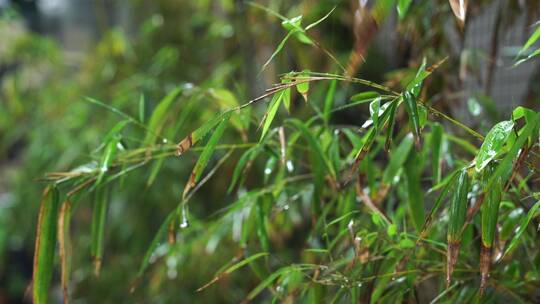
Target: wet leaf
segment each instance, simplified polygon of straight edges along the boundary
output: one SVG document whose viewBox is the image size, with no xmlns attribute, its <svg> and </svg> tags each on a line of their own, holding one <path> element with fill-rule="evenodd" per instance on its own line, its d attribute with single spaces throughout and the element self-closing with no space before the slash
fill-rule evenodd
<svg viewBox="0 0 540 304">
<path fill-rule="evenodd" d="M 503 121 L 498 123 L 490 130 L 486 136 L 484 141 L 476 157 L 475 167 L 477 172 L 479 172 L 487 166 L 495 157 L 501 150 L 505 144 L 512 130 L 514 125 L 513 121 Z"/>
<path fill-rule="evenodd" d="M 33 299 L 34 303 L 40 304 L 48 302 L 48 292 L 53 274 L 54 268 L 55 249 L 57 237 L 57 228 L 59 208 L 59 194 L 56 186 L 48 186 L 43 193 L 39 215 L 36 235 L 33 267 Z"/>
<path fill-rule="evenodd" d="M 420 120 L 417 106 L 415 97 L 408 91 L 403 93 L 404 103 L 405 101 L 406 109 L 409 119 L 409 123 L 410 127 L 414 134 L 415 142 L 416 147 L 419 147 L 420 143 Z"/>
<path fill-rule="evenodd" d="M 466 170 L 462 170 L 458 176 L 457 183 L 450 208 L 449 216 L 448 239 L 447 266 L 447 284 L 450 285 L 453 271 L 458 258 L 462 237 L 461 232 L 465 222 L 468 205 L 467 195 L 469 190 L 469 178 Z"/>
</svg>

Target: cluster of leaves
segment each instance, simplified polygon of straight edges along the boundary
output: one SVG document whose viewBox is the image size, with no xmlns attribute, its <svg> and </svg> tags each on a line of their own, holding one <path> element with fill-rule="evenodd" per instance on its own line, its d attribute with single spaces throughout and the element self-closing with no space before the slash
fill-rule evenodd
<svg viewBox="0 0 540 304">
<path fill-rule="evenodd" d="M 540 205 L 539 201 L 524 215 L 515 213 L 522 208 L 512 202 L 514 196 L 537 195 L 528 188 L 527 182 L 537 174 L 534 167 L 526 177 L 521 175 L 520 167 L 530 166 L 526 159 L 538 144 L 540 114 L 520 106 L 514 111 L 510 120 L 497 123 L 485 138 L 470 129 L 465 129 L 484 140 L 479 150 L 450 136 L 436 118 L 449 118 L 419 98 L 423 82 L 439 64 L 427 68 L 424 63 L 412 81 L 400 93 L 365 80 L 332 74 L 307 72 L 285 74 L 281 82 L 259 98 L 223 111 L 184 138 L 177 146 L 163 142 L 160 125 L 172 104 L 181 94 L 182 88 L 174 89 L 159 103 L 147 123 L 111 108 L 126 119 L 115 126 L 104 139 L 102 157 L 93 167 L 88 165 L 65 174 L 48 176 L 53 182 L 44 194 L 38 230 L 34 279 L 34 296 L 37 301 L 45 298 L 53 267 L 55 237 L 58 229 L 64 286 L 69 278 L 66 261 L 70 211 L 78 195 L 91 191 L 104 192 L 126 174 L 156 159 L 149 182 L 154 181 L 159 160 L 172 155 L 183 156 L 207 138 L 185 187 L 181 201 L 163 223 L 143 260 L 139 273 L 140 279 L 163 246 L 173 246 L 177 242 L 206 243 L 206 251 L 213 252 L 229 235 L 243 250 L 206 285 L 201 287 L 200 292 L 247 264 L 262 281 L 245 297 L 252 299 L 271 296 L 276 299 L 332 299 L 336 301 L 363 298 L 372 302 L 414 299 L 422 282 L 435 277 L 440 283 L 440 298 L 463 302 L 475 296 L 476 290 L 471 283 L 480 268 L 481 292 L 487 287 L 492 262 L 496 263 L 494 285 L 498 287 L 500 281 L 515 280 L 515 275 L 504 270 Z M 197 219 L 189 214 L 187 206 L 192 195 L 239 149 L 245 149 L 230 178 L 229 191 L 237 190 L 237 199 L 209 220 Z M 218 145 L 229 124 L 240 134 L 246 131 L 251 119 L 244 111 L 270 96 L 268 108 L 261 122 L 261 139 L 254 143 Z M 92 253 L 97 275 L 101 266 L 107 200 L 97 194 L 92 225 Z M 272 127 L 282 104 L 289 112 L 294 87 L 316 114 L 304 121 L 295 118 L 285 119 L 280 127 Z M 331 125 L 332 112 L 368 103 L 371 117 L 360 127 Z M 336 86 L 341 82 L 362 84 L 376 90 L 358 93 L 351 98 L 352 102 L 340 107 L 334 106 Z M 136 150 L 122 147 L 122 131 L 130 123 L 146 131 L 146 138 Z M 279 248 L 296 241 L 294 235 L 296 229 L 308 229 L 309 233 L 294 257 L 281 257 Z M 266 162 L 261 186 L 246 185 L 251 164 L 258 159 Z M 314 81 L 326 81 L 330 83 L 321 108 L 308 95 Z M 473 151 L 472 157 L 456 158 L 449 147 L 451 142 Z M 469 253 L 459 262 L 460 249 L 473 250 L 480 250 L 480 263 Z M 208 93 L 192 89 L 181 97 L 187 101 Z M 526 283 L 508 294 L 518 298 L 526 292 Z M 398 117 L 406 113 L 408 125 L 400 125 Z M 211 157 L 220 154 L 219 159 L 210 170 Z M 481 242 L 474 241 L 474 230 L 480 232 Z M 452 273 L 457 273 L 460 279 L 453 284 Z M 57 188 L 71 190 L 59 196 Z M 490 297 L 506 292 L 494 289 Z M 447 256 L 446 268 L 440 256 Z M 161 244 L 168 234 L 168 245 Z"/>
</svg>

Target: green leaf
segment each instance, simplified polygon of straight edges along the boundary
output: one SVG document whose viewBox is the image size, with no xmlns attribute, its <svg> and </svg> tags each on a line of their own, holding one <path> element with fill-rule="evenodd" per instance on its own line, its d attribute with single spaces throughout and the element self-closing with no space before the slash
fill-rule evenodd
<svg viewBox="0 0 540 304">
<path fill-rule="evenodd" d="M 258 285 L 248 294 L 247 299 L 252 300 L 261 292 L 280 276 L 285 274 L 293 270 L 292 266 L 290 267 L 285 267 L 278 270 L 270 275 Z"/>
<path fill-rule="evenodd" d="M 404 19 L 404 18 L 406 15 L 412 0 L 398 0 L 397 9 L 399 17 L 400 20 Z"/>
<path fill-rule="evenodd" d="M 512 170 L 514 158 L 516 157 L 518 153 L 534 130 L 536 130 L 538 125 L 540 122 L 540 113 L 535 115 L 532 121 L 526 124 L 519 133 L 518 137 L 497 168 L 491 177 L 488 183 L 488 188 L 490 188 L 500 177 L 503 184 L 506 182 L 510 175 Z"/>
<path fill-rule="evenodd" d="M 271 100 L 264 118 L 263 117 L 264 122 L 260 139 L 261 142 L 267 133 L 276 114 L 283 99 L 283 91 L 281 91 L 275 94 L 274 94 Z"/>
<path fill-rule="evenodd" d="M 512 239 L 510 243 L 503 256 L 504 257 L 505 256 L 513 250 L 518 244 L 522 236 L 533 217 L 535 217 L 535 216 L 537 212 L 540 207 L 540 201 L 539 199 L 528 212 L 526 217 L 522 220 L 517 230 L 515 235 Z"/>
<path fill-rule="evenodd" d="M 374 91 L 367 91 L 369 92 L 364 92 L 353 95 L 350 99 L 352 101 L 356 103 L 366 103 L 371 101 L 376 98 L 380 96 L 380 94 Z"/>
<path fill-rule="evenodd" d="M 373 122 L 373 124 L 376 130 L 378 130 L 379 126 L 378 120 L 379 116 L 383 113 L 379 113 L 380 109 L 380 104 L 381 98 L 379 97 L 377 98 L 371 102 L 369 107 L 371 118 Z"/>
<path fill-rule="evenodd" d="M 139 121 L 142 123 L 144 123 L 145 119 L 145 98 L 143 94 L 140 95 L 139 104 Z"/>
<path fill-rule="evenodd" d="M 519 51 L 518 56 L 520 56 L 537 41 L 540 37 L 540 26 L 538 26 L 531 36 L 530 36 L 526 42 L 523 46 L 521 50 Z"/>
<path fill-rule="evenodd" d="M 449 179 L 445 182 L 442 190 L 434 204 L 430 212 L 427 217 L 423 226 L 421 235 L 425 235 L 427 231 L 433 220 L 435 213 L 437 212 L 449 191 L 453 186 L 454 188 L 454 183 L 456 182 L 456 178 L 458 171 L 456 171 L 452 175 L 451 174 Z"/>
<path fill-rule="evenodd" d="M 499 205 L 501 200 L 502 185 L 499 181 L 494 187 L 490 189 L 486 189 L 487 193 L 484 201 L 481 206 L 481 213 L 482 235 L 482 242 L 485 247 L 491 248 L 494 241 L 498 218 Z"/>
<path fill-rule="evenodd" d="M 309 90 L 310 84 L 308 80 L 309 76 L 309 71 L 304 71 L 297 76 L 297 81 L 299 82 L 296 86 L 297 91 L 301 94 L 306 102 L 307 102 L 307 95 Z"/>
<path fill-rule="evenodd" d="M 99 169 L 99 173 L 95 184 L 96 186 L 100 185 L 112 162 L 116 154 L 121 137 L 120 134 L 121 131 L 130 121 L 125 120 L 117 123 L 105 137 L 105 144 L 106 144 L 104 152 L 101 157 Z"/>
<path fill-rule="evenodd" d="M 467 211 L 468 205 L 468 201 L 467 196 L 469 189 L 469 178 L 468 174 L 466 170 L 462 170 L 458 176 L 457 183 L 452 201 L 450 208 L 449 217 L 448 240 L 451 241 L 461 241 L 461 231 L 465 222 L 465 216 Z"/>
<path fill-rule="evenodd" d="M 217 115 L 209 121 L 208 121 L 200 127 L 186 136 L 184 139 L 177 144 L 177 148 L 176 155 L 179 156 L 183 154 L 197 143 L 206 136 L 209 131 L 213 129 L 216 125 L 223 121 L 224 117 L 231 114 L 231 111 L 226 111 Z"/>
<path fill-rule="evenodd" d="M 315 138 L 313 134 L 306 126 L 303 122 L 297 119 L 291 119 L 286 122 L 291 125 L 297 129 L 301 133 L 322 163 L 326 166 L 332 177 L 336 178 L 336 173 L 331 163 L 324 153 L 319 143 Z"/>
<path fill-rule="evenodd" d="M 476 116 L 480 115 L 482 111 L 482 107 L 481 106 L 478 102 L 475 97 L 471 97 L 467 99 L 467 104 L 469 112 L 474 116 Z"/>
<path fill-rule="evenodd" d="M 228 112 L 222 119 L 222 120 L 212 134 L 193 169 L 187 184 L 184 189 L 183 195 L 185 196 L 196 184 L 199 180 L 211 157 L 212 156 L 216 146 L 223 134 L 226 127 L 227 127 L 231 112 Z"/>
<path fill-rule="evenodd" d="M 442 158 L 441 157 L 442 146 L 443 128 L 439 123 L 434 123 L 432 126 L 432 130 L 430 142 L 431 146 L 432 158 L 431 156 L 432 164 L 432 177 L 433 185 L 438 184 L 441 180 L 441 169 L 440 167 Z"/>
<path fill-rule="evenodd" d="M 512 130 L 514 125 L 513 121 L 509 120 L 510 121 L 503 121 L 496 124 L 488 133 L 476 157 L 475 167 L 477 172 L 479 172 L 488 165 L 493 158 L 499 153 L 505 144 Z"/>
<path fill-rule="evenodd" d="M 409 119 L 409 123 L 410 127 L 413 132 L 415 138 L 415 142 L 418 148 L 419 145 L 420 127 L 420 120 L 417 107 L 416 100 L 413 94 L 408 91 L 403 93 L 404 103 L 405 101 L 406 109 Z"/>
<path fill-rule="evenodd" d="M 459 251 L 462 238 L 461 231 L 465 222 L 468 205 L 468 200 L 467 196 L 469 189 L 469 177 L 466 170 L 462 170 L 459 174 L 456 187 L 450 208 L 449 217 L 448 237 L 447 262 L 447 286 L 451 283 L 452 274 L 459 255 Z"/>
<path fill-rule="evenodd" d="M 334 102 L 336 88 L 337 86 L 337 80 L 332 80 L 329 87 L 325 98 L 323 111 L 323 115 L 325 123 L 328 124 L 330 119 L 330 117 Z"/>
<path fill-rule="evenodd" d="M 161 132 L 165 124 L 165 116 L 170 112 L 170 108 L 172 104 L 176 98 L 182 91 L 182 87 L 177 87 L 170 92 L 160 101 L 158 105 L 153 112 L 151 116 L 148 124 L 148 128 L 151 132 L 147 133 L 143 142 L 143 146 L 151 145 L 156 141 L 157 137 Z"/>
<path fill-rule="evenodd" d="M 266 252 L 262 252 L 260 253 L 254 254 L 233 265 L 225 270 L 224 273 L 229 274 L 248 264 L 257 259 L 268 255 L 270 254 Z"/>
<path fill-rule="evenodd" d="M 54 264 L 55 250 L 57 235 L 57 221 L 59 210 L 59 195 L 56 186 L 50 186 L 45 189 L 43 195 L 39 215 L 36 235 L 33 267 L 33 299 L 34 303 L 41 304 L 48 302 L 48 292 L 53 274 L 54 270 Z"/>
<path fill-rule="evenodd" d="M 91 255 L 94 265 L 94 272 L 96 276 L 99 276 L 102 260 L 106 218 L 108 206 L 108 194 L 107 187 L 100 187 L 96 192 L 96 196 L 92 213 L 93 218 L 91 224 Z"/>
<path fill-rule="evenodd" d="M 382 181 L 386 184 L 391 184 L 394 178 L 407 159 L 410 153 L 413 143 L 413 139 L 410 133 L 406 135 L 399 145 L 391 154 L 389 163 L 384 172 Z"/>
</svg>

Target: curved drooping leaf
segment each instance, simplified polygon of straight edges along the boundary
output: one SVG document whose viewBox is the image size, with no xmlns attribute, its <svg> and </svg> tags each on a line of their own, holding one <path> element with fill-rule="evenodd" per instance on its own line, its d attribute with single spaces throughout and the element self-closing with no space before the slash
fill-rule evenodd
<svg viewBox="0 0 540 304">
<path fill-rule="evenodd" d="M 57 239 L 57 221 L 59 210 L 59 194 L 57 189 L 54 185 L 46 188 L 43 194 L 39 215 L 36 236 L 33 269 L 33 301 L 37 304 L 48 303 L 48 292 L 53 274 L 56 241 Z"/>
<path fill-rule="evenodd" d="M 91 235 L 91 255 L 94 265 L 94 272 L 96 276 L 99 276 L 102 262 L 104 242 L 105 230 L 106 219 L 108 206 L 108 187 L 105 186 L 100 188 L 96 192 L 96 196 L 92 212 Z"/>
<path fill-rule="evenodd" d="M 170 92 L 160 101 L 158 105 L 154 110 L 151 116 L 148 125 L 148 129 L 151 131 L 146 134 L 146 136 L 143 141 L 143 146 L 151 145 L 155 141 L 157 137 L 160 133 L 165 123 L 165 117 L 167 113 L 168 113 L 173 102 L 176 98 L 182 91 L 182 87 L 177 87 Z"/>
<path fill-rule="evenodd" d="M 406 109 L 409 119 L 409 124 L 412 131 L 414 135 L 415 141 L 416 146 L 419 147 L 420 140 L 419 135 L 420 137 L 420 119 L 416 102 L 414 95 L 408 91 L 403 93 L 403 98 L 405 103 Z"/>
<path fill-rule="evenodd" d="M 505 144 L 512 130 L 514 125 L 514 121 L 508 120 L 510 121 L 503 121 L 498 123 L 490 130 L 486 136 L 484 141 L 476 157 L 475 166 L 476 171 L 479 172 L 487 166 L 495 157 L 501 150 Z"/>
<path fill-rule="evenodd" d="M 283 99 L 284 91 L 280 91 L 273 95 L 273 96 L 268 107 L 268 109 L 263 119 L 264 123 L 262 129 L 260 140 L 261 142 L 267 133 L 275 116 Z"/>
</svg>

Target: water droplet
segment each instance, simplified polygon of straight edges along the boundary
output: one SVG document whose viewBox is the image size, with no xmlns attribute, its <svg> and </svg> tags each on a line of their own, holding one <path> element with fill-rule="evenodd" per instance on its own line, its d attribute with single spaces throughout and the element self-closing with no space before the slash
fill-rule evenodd
<svg viewBox="0 0 540 304">
<path fill-rule="evenodd" d="M 272 173 L 272 169 L 268 168 L 267 167 L 264 171 L 264 174 L 269 175 Z"/>
<path fill-rule="evenodd" d="M 285 210 L 288 210 L 289 209 L 289 205 L 287 204 L 283 206 L 284 211 Z"/>
<path fill-rule="evenodd" d="M 352 229 L 354 225 L 354 220 L 351 219 L 348 224 L 348 229 Z"/>
<path fill-rule="evenodd" d="M 100 168 L 101 172 L 107 172 L 108 171 L 108 167 L 107 166 L 103 166 Z"/>
<path fill-rule="evenodd" d="M 358 288 L 362 287 L 362 283 L 360 281 L 357 285 L 357 287 L 360 287 Z"/>
<path fill-rule="evenodd" d="M 168 142 L 169 141 L 165 138 L 163 138 L 162 141 L 163 144 L 167 144 Z"/>
<path fill-rule="evenodd" d="M 184 229 L 188 227 L 189 226 L 188 215 L 188 211 L 185 203 L 182 203 L 181 218 L 180 228 Z"/>
<path fill-rule="evenodd" d="M 288 160 L 286 164 L 287 168 L 288 171 L 291 172 L 294 170 L 294 166 L 292 162 L 293 161 Z"/>
</svg>

